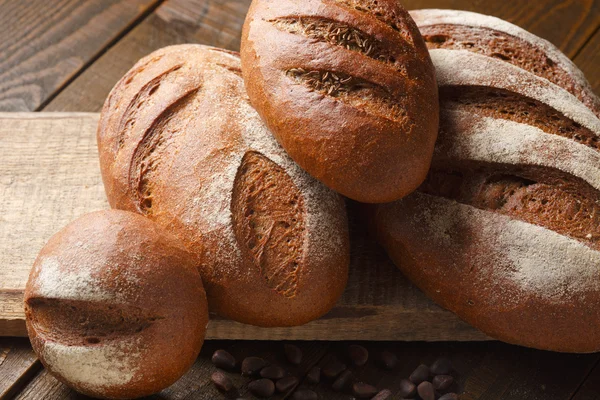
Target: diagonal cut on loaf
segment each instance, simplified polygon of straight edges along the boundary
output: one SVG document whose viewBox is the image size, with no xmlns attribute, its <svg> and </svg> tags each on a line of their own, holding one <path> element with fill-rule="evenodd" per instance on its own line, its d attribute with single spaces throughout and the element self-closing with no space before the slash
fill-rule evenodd
<svg viewBox="0 0 600 400">
<path fill-rule="evenodd" d="M 600 350 L 600 334 L 596 328 L 600 322 L 600 141 L 600 121 L 591 110 L 567 89 L 550 81 L 542 74 L 488 53 L 463 46 L 438 46 L 440 40 L 429 47 L 440 87 L 440 132 L 429 176 L 417 192 L 399 201 L 374 208 L 374 225 L 378 238 L 396 264 L 412 281 L 437 302 L 488 335 L 507 342 L 543 349 L 568 352 L 594 352 Z M 443 27 L 449 24 L 468 24 L 468 19 L 449 18 L 456 13 L 441 10 L 411 12 L 425 35 L 446 35 L 443 43 L 454 43 L 464 39 Z M 574 73 L 566 66 L 570 81 L 587 85 L 580 72 Z M 537 57 L 524 47 L 520 57 Z M 557 63 L 566 57 L 552 55 Z M 484 25 L 491 20 L 481 19 L 480 24 Z M 500 30 L 504 23 L 493 26 Z"/>
</svg>

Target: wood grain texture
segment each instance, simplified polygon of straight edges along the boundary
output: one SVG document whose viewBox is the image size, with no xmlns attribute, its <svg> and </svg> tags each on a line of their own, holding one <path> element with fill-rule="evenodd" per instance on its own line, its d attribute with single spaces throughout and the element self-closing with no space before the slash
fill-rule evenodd
<svg viewBox="0 0 600 400">
<path fill-rule="evenodd" d="M 30 269 L 37 254 L 49 237 L 75 218 L 85 213 L 108 207 L 101 181 L 95 137 L 98 114 L 86 113 L 0 113 L 0 199 L 0 264 L 5 266 L 0 272 L 0 335 L 25 335 L 23 309 L 21 300 Z M 208 329 L 208 338 L 230 339 L 369 340 L 485 340 L 487 337 L 430 301 L 395 268 L 380 248 L 368 237 L 363 226 L 351 218 L 352 234 L 352 264 L 348 287 L 338 305 L 326 316 L 301 327 L 270 329 L 249 326 L 218 318 L 213 316 Z M 357 211 L 351 203 L 350 212 Z"/>
<path fill-rule="evenodd" d="M 595 33 L 581 50 L 574 59 L 575 62 L 585 74 L 596 94 L 600 95 L 600 28 Z M 600 11 L 598 11 L 599 15 Z"/>
<path fill-rule="evenodd" d="M 158 0 L 95 0 L 89 1 L 67 0 L 32 0 L 24 1 L 0 0 L 0 92 L 0 111 L 34 111 L 70 79 L 132 23 L 158 2 Z"/>
<path fill-rule="evenodd" d="M 250 0 L 168 0 L 105 54 L 53 100 L 44 110 L 49 111 L 99 111 L 110 90 L 125 72 L 140 58 L 161 47 L 187 42 L 198 43 L 239 50 L 240 32 Z M 455 0 L 406 0 L 402 2 L 408 9 L 423 8 L 449 8 L 469 10 L 492 15 L 508 20 L 554 43 L 570 56 L 574 55 L 600 25 L 600 0 L 544 0 L 524 2 L 520 0 L 490 1 Z"/>
<path fill-rule="evenodd" d="M 99 59 L 51 102 L 43 111 L 68 111 L 73 110 L 100 111 L 106 97 L 114 85 L 139 59 L 155 50 L 170 45 L 185 43 L 200 43 L 233 50 L 239 50 L 241 30 L 251 0 L 168 0 Z"/>
<path fill-rule="evenodd" d="M 317 392 L 322 400 L 348 400 L 352 398 L 349 391 L 335 392 L 331 389 L 331 382 L 323 378 L 320 384 L 314 385 L 308 384 L 304 378 L 307 371 L 314 365 L 325 366 L 332 358 L 336 358 L 347 365 L 356 381 L 366 382 L 380 389 L 389 388 L 394 394 L 393 399 L 399 399 L 398 393 L 400 380 L 407 377 L 420 364 L 431 365 L 439 356 L 448 357 L 452 362 L 456 381 L 451 390 L 461 394 L 461 400 L 568 400 L 594 400 L 598 398 L 598 360 L 600 356 L 596 354 L 582 355 L 554 353 L 512 346 L 498 342 L 484 343 L 439 343 L 365 342 L 359 343 L 369 350 L 369 361 L 362 367 L 353 367 L 347 357 L 348 342 L 328 343 L 296 342 L 304 354 L 303 363 L 297 367 L 291 366 L 284 358 L 281 343 L 257 342 L 232 342 L 214 341 L 206 343 L 194 366 L 175 384 L 147 400 L 188 399 L 209 400 L 232 399 L 239 395 L 247 399 L 257 400 L 247 390 L 248 379 L 240 376 L 238 371 L 225 373 L 233 380 L 236 391 L 227 395 L 218 392 L 210 381 L 210 376 L 216 369 L 209 360 L 212 354 L 218 347 L 228 350 L 239 363 L 247 356 L 258 356 L 287 369 L 290 374 L 300 378 L 299 388 L 308 388 Z M 87 399 L 68 388 L 43 370 L 20 392 L 16 399 L 41 398 L 51 400 L 76 399 Z M 378 360 L 382 351 L 389 351 L 398 356 L 399 364 L 392 370 L 383 369 Z M 280 394 L 270 398 L 278 400 L 290 397 Z"/>
<path fill-rule="evenodd" d="M 0 340 L 0 399 L 9 398 L 17 393 L 37 371 L 41 368 L 41 364 L 37 360 L 37 358 L 30 345 L 28 340 L 12 338 Z"/>
</svg>

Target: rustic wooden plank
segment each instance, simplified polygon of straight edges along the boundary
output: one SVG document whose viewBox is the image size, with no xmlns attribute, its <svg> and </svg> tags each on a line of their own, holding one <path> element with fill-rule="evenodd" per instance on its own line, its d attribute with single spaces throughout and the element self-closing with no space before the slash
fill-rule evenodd
<svg viewBox="0 0 600 400">
<path fill-rule="evenodd" d="M 168 0 L 112 48 L 54 99 L 44 110 L 49 111 L 99 111 L 109 91 L 122 75 L 141 57 L 161 47 L 186 42 L 198 43 L 239 50 L 241 28 L 250 0 L 200 0 L 193 2 L 186 0 Z M 569 55 L 574 55 L 577 51 L 600 24 L 600 0 L 543 0 L 524 2 L 517 0 L 493 1 L 451 0 L 407 0 L 403 2 L 407 8 L 450 8 L 470 10 L 497 16 L 515 23 L 553 42 Z"/>
<path fill-rule="evenodd" d="M 251 0 L 168 0 L 120 41 L 53 100 L 43 111 L 99 111 L 111 88 L 139 59 L 157 49 L 170 45 L 184 43 L 200 43 L 239 51 L 241 27 Z"/>
<path fill-rule="evenodd" d="M 32 377 L 41 367 L 27 339 L 4 338 L 0 340 L 0 399 L 8 399 L 17 393 L 30 377 Z"/>
<path fill-rule="evenodd" d="M 205 345 L 197 361 L 187 374 L 176 383 L 148 400 L 173 399 L 228 399 L 240 395 L 247 399 L 256 399 L 247 392 L 248 379 L 242 377 L 236 372 L 228 372 L 239 392 L 225 395 L 218 392 L 210 381 L 211 374 L 216 370 L 210 361 L 211 354 L 220 347 L 231 352 L 239 362 L 245 357 L 252 355 L 259 356 L 288 369 L 292 375 L 302 378 L 313 365 L 325 366 L 331 358 L 335 357 L 348 365 L 356 380 L 369 383 L 380 389 L 389 388 L 394 394 L 398 393 L 400 380 L 407 377 L 421 363 L 431 365 L 435 359 L 441 356 L 447 357 L 453 362 L 457 381 L 452 390 L 458 392 L 464 400 L 491 400 L 514 399 L 541 400 L 570 400 L 583 379 L 589 377 L 573 399 L 578 400 L 598 399 L 599 367 L 590 372 L 600 356 L 596 354 L 580 355 L 545 352 L 496 342 L 486 343 L 445 343 L 365 342 L 359 343 L 367 348 L 370 354 L 368 363 L 362 367 L 352 367 L 347 358 L 347 341 L 332 344 L 300 342 L 294 343 L 303 349 L 305 360 L 299 367 L 291 367 L 283 358 L 282 345 L 265 342 L 237 342 L 209 341 Z M 43 370 L 21 392 L 17 399 L 42 398 L 50 400 L 84 399 L 58 381 Z M 323 378 L 319 385 L 311 385 L 303 381 L 298 387 L 314 389 L 323 400 L 348 400 L 350 393 L 346 390 L 340 393 L 331 390 L 331 381 Z M 397 354 L 399 361 L 398 366 L 391 371 L 382 368 L 378 362 L 378 355 L 384 350 Z M 281 399 L 285 397 L 280 395 L 271 399 Z"/>
<path fill-rule="evenodd" d="M 25 335 L 24 318 L 21 298 L 30 268 L 37 254 L 49 237 L 75 218 L 85 213 L 108 207 L 100 176 L 95 137 L 98 115 L 89 113 L 0 113 L 0 223 L 0 265 L 4 266 L 0 271 L 0 335 Z M 366 235 L 364 226 L 354 223 L 352 231 L 352 264 L 348 287 L 338 305 L 326 316 L 301 327 L 272 329 L 253 327 L 218 318 L 212 318 L 208 331 L 208 338 L 232 339 L 369 340 L 486 340 L 486 336 L 431 302 L 398 271 L 379 247 Z"/>
<path fill-rule="evenodd" d="M 581 385 L 570 399 L 571 400 L 597 400 L 600 396 L 600 357 L 591 370 L 589 374 L 584 377 Z"/>
<path fill-rule="evenodd" d="M 50 1 L 46 0 L 15 1 L 9 0 L 0 0 L 0 29 L 2 40 L 0 44 L 0 111 L 31 111 L 35 110 L 101 52 L 141 17 L 154 8 L 161 0 L 95 0 L 91 1 L 63 0 Z"/>
<path fill-rule="evenodd" d="M 600 95 L 600 30 L 599 28 L 573 60 L 585 74 L 597 95 Z"/>
</svg>

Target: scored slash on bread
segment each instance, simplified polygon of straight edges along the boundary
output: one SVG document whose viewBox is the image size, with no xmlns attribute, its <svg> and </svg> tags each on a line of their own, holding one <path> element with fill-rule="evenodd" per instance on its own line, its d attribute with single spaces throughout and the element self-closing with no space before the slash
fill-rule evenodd
<svg viewBox="0 0 600 400">
<path fill-rule="evenodd" d="M 420 288 L 441 305 L 492 337 L 515 344 L 556 351 L 591 352 L 600 350 L 600 334 L 596 328 L 600 322 L 600 211 L 600 122 L 593 112 L 568 91 L 535 74 L 501 59 L 465 49 L 431 48 L 431 53 L 440 86 L 440 132 L 429 177 L 416 193 L 394 203 L 377 206 L 373 219 L 378 238 L 396 264 Z"/>
<path fill-rule="evenodd" d="M 485 55 L 515 65 L 549 81 L 567 90 L 585 104 L 600 118 L 600 101 L 583 74 L 570 59 L 551 43 L 513 24 L 495 17 L 461 10 L 423 9 L 410 11 L 429 49 L 438 49 L 465 50 Z"/>
<path fill-rule="evenodd" d="M 250 100 L 281 145 L 302 168 L 329 187 L 346 196 L 359 201 L 375 203 L 395 200 L 408 194 L 422 183 L 430 163 L 438 127 L 438 102 L 434 71 L 425 44 L 407 11 L 395 0 L 282 0 L 278 1 L 254 0 L 251 6 L 243 29 L 241 50 L 243 76 Z"/>
<path fill-rule="evenodd" d="M 312 178 L 292 161 L 274 139 L 248 100 L 241 76 L 239 57 L 236 53 L 199 45 L 180 45 L 164 48 L 142 59 L 113 89 L 102 112 L 98 133 L 101 167 L 107 196 L 112 207 L 141 213 L 174 232 L 197 258 L 212 311 L 237 321 L 262 326 L 291 326 L 306 323 L 326 313 L 341 295 L 346 284 L 349 260 L 349 243 L 347 221 L 342 198 Z"/>
</svg>

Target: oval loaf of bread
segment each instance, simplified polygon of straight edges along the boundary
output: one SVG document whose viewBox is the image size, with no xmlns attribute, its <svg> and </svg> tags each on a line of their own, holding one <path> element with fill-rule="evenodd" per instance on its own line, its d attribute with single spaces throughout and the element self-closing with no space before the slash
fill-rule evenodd
<svg viewBox="0 0 600 400">
<path fill-rule="evenodd" d="M 437 89 L 433 67 L 424 42 L 410 16 L 397 0 L 254 0 L 250 8 L 242 34 L 242 55 L 243 75 L 251 101 L 277 139 L 296 162 L 313 176 L 340 193 L 355 200 L 372 203 L 396 200 L 415 190 L 423 182 L 429 167 L 437 133 L 439 112 Z"/>
<path fill-rule="evenodd" d="M 600 118 L 600 99 L 594 92 L 583 74 L 570 59 L 551 43 L 515 25 L 495 17 L 462 10 L 425 9 L 410 11 L 429 49 L 467 50 L 505 61 L 546 79 L 570 92 L 587 106 Z"/>
<path fill-rule="evenodd" d="M 397 265 L 412 281 L 437 302 L 492 337 L 511 343 L 543 349 L 570 352 L 594 352 L 600 350 L 600 246 L 600 120 L 572 94 L 547 80 L 501 60 L 465 50 L 433 49 L 431 53 L 440 83 L 441 111 L 440 133 L 431 171 L 426 181 L 417 192 L 398 202 L 377 207 L 375 217 L 376 231 L 381 242 Z"/>
<path fill-rule="evenodd" d="M 250 104 L 244 90 L 238 55 L 228 51 L 196 45 L 181 45 L 162 49 L 146 57 L 133 67 L 114 88 L 103 109 L 98 135 L 103 178 L 110 203 L 113 207 L 141 213 L 178 235 L 198 259 L 211 310 L 237 321 L 263 326 L 289 326 L 303 324 L 326 313 L 341 294 L 346 284 L 349 260 L 349 237 L 344 205 L 341 197 L 312 178 L 295 164 L 277 143 Z"/>
<path fill-rule="evenodd" d="M 33 266 L 25 292 L 25 310 L 28 334 L 35 352 L 51 374 L 77 391 L 93 397 L 115 399 L 131 399 L 153 394 L 171 385 L 183 375 L 195 361 L 201 349 L 208 320 L 206 297 L 194 259 L 176 238 L 151 221 L 136 214 L 117 210 L 107 210 L 84 215 L 67 226 L 52 237 L 41 251 Z"/>
</svg>

